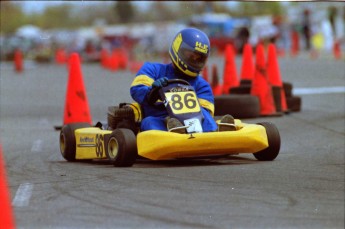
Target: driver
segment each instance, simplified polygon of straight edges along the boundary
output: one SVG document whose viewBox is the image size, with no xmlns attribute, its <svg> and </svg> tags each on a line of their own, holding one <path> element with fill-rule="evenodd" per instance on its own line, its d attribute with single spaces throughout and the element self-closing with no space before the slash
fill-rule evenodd
<svg viewBox="0 0 345 229">
<path fill-rule="evenodd" d="M 172 62 L 167 64 L 146 62 L 137 73 L 135 78 L 131 84 L 130 93 L 133 99 L 140 104 L 143 112 L 143 118 L 141 124 L 141 131 L 152 130 L 168 130 L 173 129 L 172 131 L 180 133 L 186 133 L 186 129 L 176 128 L 184 125 L 175 118 L 169 118 L 165 106 L 160 100 L 154 104 L 150 100 L 150 91 L 155 88 L 160 88 L 167 85 L 168 79 L 182 79 L 188 82 L 195 90 L 204 118 L 202 122 L 202 127 L 204 132 L 216 131 L 218 127 L 213 118 L 214 114 L 214 98 L 212 90 L 208 82 L 199 75 L 206 63 L 210 52 L 210 43 L 206 34 L 198 29 L 192 28 L 186 28 L 177 33 L 172 42 L 169 50 L 169 54 Z M 225 115 L 220 122 L 227 123 L 231 122 L 232 116 Z M 231 130 L 233 126 L 220 125 L 220 131 Z"/>
</svg>

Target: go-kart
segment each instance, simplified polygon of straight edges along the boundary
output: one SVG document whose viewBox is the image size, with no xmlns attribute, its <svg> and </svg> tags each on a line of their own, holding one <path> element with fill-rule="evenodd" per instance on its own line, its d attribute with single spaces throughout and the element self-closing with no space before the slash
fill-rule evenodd
<svg viewBox="0 0 345 229">
<path fill-rule="evenodd" d="M 279 153 L 280 147 L 280 137 L 279 132 L 274 124 L 267 122 L 252 124 L 245 123 L 238 119 L 233 119 L 232 122 L 223 124 L 216 120 L 218 125 L 230 125 L 236 128 L 232 131 L 203 132 L 201 123 L 203 118 L 199 102 L 193 87 L 183 80 L 169 80 L 168 85 L 161 88 L 152 89 L 148 100 L 155 102 L 159 101 L 164 104 L 170 117 L 178 119 L 184 126 L 177 128 L 184 128 L 187 132 L 184 134 L 167 131 L 156 130 L 140 131 L 140 123 L 142 119 L 142 112 L 138 103 L 122 103 L 118 106 L 108 107 L 108 124 L 98 122 L 94 127 L 87 123 L 76 123 L 64 125 L 60 133 L 60 150 L 63 157 L 68 161 L 91 159 L 109 159 L 115 167 L 133 166 L 138 157 L 154 160 L 161 160 L 187 158 L 213 157 L 219 155 L 229 155 L 245 153 L 252 153 L 257 160 L 264 161 L 273 161 Z"/>
</svg>

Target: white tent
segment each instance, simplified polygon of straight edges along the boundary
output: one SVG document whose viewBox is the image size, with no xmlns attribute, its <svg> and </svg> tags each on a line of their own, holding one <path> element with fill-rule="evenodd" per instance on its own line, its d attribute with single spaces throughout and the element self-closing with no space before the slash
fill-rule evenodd
<svg viewBox="0 0 345 229">
<path fill-rule="evenodd" d="M 31 25 L 25 25 L 17 29 L 16 34 L 18 36 L 26 38 L 39 38 L 42 32 L 41 29 L 35 26 Z"/>
</svg>

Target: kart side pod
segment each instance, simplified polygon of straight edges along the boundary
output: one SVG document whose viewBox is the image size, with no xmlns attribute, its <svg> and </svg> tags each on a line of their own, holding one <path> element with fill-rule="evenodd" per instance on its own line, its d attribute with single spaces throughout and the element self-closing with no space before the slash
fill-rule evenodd
<svg viewBox="0 0 345 229">
<path fill-rule="evenodd" d="M 209 156 L 223 154 L 253 153 L 258 160 L 274 160 L 278 155 L 280 148 L 280 137 L 277 128 L 271 123 L 249 124 L 242 123 L 238 120 L 235 122 L 240 125 L 238 131 L 213 132 L 189 134 L 179 134 L 162 131 L 147 131 L 139 133 L 137 137 L 138 155 L 154 160 L 170 159 L 191 157 L 204 156 Z M 152 141 L 152 139 L 159 139 L 159 145 L 156 141 Z"/>
<path fill-rule="evenodd" d="M 74 124 L 70 124 L 63 126 L 60 135 L 60 150 L 63 157 L 68 161 L 95 159 L 109 159 L 114 166 L 132 166 L 137 156 L 137 150 L 136 137 L 132 130 L 128 129 L 119 128 L 115 130 L 105 130 L 95 127 L 90 127 L 90 125 L 86 123 L 76 123 Z"/>
</svg>

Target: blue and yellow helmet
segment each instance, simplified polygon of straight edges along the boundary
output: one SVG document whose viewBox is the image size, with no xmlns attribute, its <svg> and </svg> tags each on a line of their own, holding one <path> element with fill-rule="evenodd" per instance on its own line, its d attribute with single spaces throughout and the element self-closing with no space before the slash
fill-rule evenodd
<svg viewBox="0 0 345 229">
<path fill-rule="evenodd" d="M 198 75 L 205 65 L 210 52 L 210 42 L 206 34 L 198 29 L 192 28 L 184 29 L 177 33 L 173 40 L 169 50 L 170 57 L 174 65 L 181 71 L 185 74 L 189 76 L 194 77 L 198 76 Z"/>
</svg>

